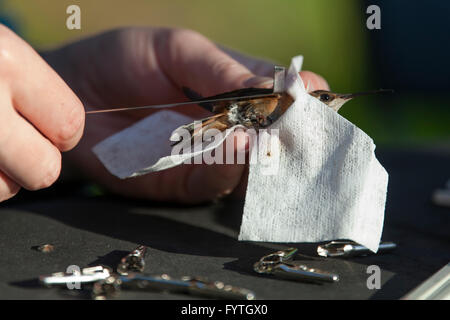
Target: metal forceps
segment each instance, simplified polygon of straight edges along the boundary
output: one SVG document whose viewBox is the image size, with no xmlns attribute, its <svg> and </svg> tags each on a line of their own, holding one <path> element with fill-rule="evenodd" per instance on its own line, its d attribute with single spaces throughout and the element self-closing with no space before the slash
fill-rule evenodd
<svg viewBox="0 0 450 320">
<path fill-rule="evenodd" d="M 122 275 L 126 275 L 130 272 L 143 272 L 145 267 L 145 259 L 147 248 L 146 246 L 140 245 L 126 256 L 122 258 L 120 262 L 117 267 L 117 273 Z"/>
<path fill-rule="evenodd" d="M 198 278 L 186 276 L 178 279 L 172 278 L 167 274 L 155 275 L 132 273 L 125 276 L 113 275 L 103 280 L 94 283 L 92 294 L 94 299 L 99 300 L 103 300 L 109 297 L 117 296 L 121 290 L 139 290 L 157 292 L 165 292 L 186 294 L 215 299 L 246 300 L 255 300 L 255 294 L 251 291 L 246 289 L 225 284 L 219 281 L 209 282 Z"/>
<path fill-rule="evenodd" d="M 246 289 L 225 284 L 219 281 L 209 282 L 199 278 L 193 277 L 171 278 L 168 274 L 155 275 L 142 273 L 145 266 L 145 260 L 146 246 L 140 246 L 124 257 L 123 257 L 117 267 L 117 272 L 113 272 L 110 268 L 102 266 L 97 266 L 85 268 L 78 272 L 71 273 L 65 272 L 61 272 L 45 275 L 39 277 L 40 282 L 48 286 L 57 285 L 67 285 L 68 288 L 74 288 L 81 289 L 81 284 L 92 285 L 91 295 L 93 299 L 100 300 L 118 296 L 122 290 L 138 290 L 190 294 L 204 297 L 220 299 L 249 300 L 255 300 L 255 294 L 251 291 Z"/>
<path fill-rule="evenodd" d="M 58 285 L 66 285 L 70 288 L 72 287 L 80 289 L 80 284 L 92 283 L 98 281 L 108 278 L 113 272 L 110 268 L 103 266 L 96 266 L 84 268 L 79 272 L 74 271 L 73 273 L 63 272 L 59 272 L 48 275 L 43 275 L 39 276 L 39 281 L 43 284 L 47 286 Z"/>
<path fill-rule="evenodd" d="M 335 282 L 339 281 L 339 275 L 323 271 L 319 269 L 309 268 L 304 265 L 293 264 L 293 258 L 299 249 L 293 248 L 289 248 L 287 249 L 278 251 L 262 257 L 259 261 L 254 264 L 254 269 L 257 273 L 273 275 L 273 276 L 289 280 L 309 282 Z"/>
<path fill-rule="evenodd" d="M 363 256 L 373 254 L 369 249 L 359 244 L 352 241 L 332 241 L 322 245 L 317 246 L 317 255 L 325 257 L 348 257 Z M 398 246 L 392 242 L 381 242 L 378 249 L 378 253 L 382 253 L 389 252 L 395 249 Z"/>
</svg>

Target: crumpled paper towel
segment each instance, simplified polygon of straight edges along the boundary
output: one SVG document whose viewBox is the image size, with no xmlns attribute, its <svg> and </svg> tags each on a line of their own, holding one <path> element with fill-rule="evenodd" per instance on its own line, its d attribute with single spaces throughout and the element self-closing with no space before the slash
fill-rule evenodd
<svg viewBox="0 0 450 320">
<path fill-rule="evenodd" d="M 380 241 L 383 224 L 388 177 L 387 173 L 377 160 L 374 153 L 375 145 L 369 136 L 323 103 L 308 94 L 298 73 L 301 68 L 303 57 L 293 57 L 286 79 L 286 89 L 296 101 L 270 129 L 279 129 L 279 135 L 259 140 L 258 161 L 254 161 L 254 153 L 252 153 L 248 185 L 239 240 L 278 242 L 314 242 L 339 239 L 349 239 L 357 242 L 376 252 Z M 169 110 L 162 110 L 97 144 L 92 150 L 110 172 L 122 179 L 171 168 L 204 152 L 210 151 L 220 145 L 231 131 L 212 142 L 204 150 L 178 155 L 171 155 L 170 143 L 166 143 L 175 128 L 193 121 L 191 118 Z M 267 164 L 276 159 L 275 172 L 267 173 Z M 265 150 L 273 150 L 274 145 L 278 150 L 269 154 Z"/>
<path fill-rule="evenodd" d="M 219 147 L 233 130 L 241 126 L 236 126 L 219 135 L 210 141 L 204 143 L 196 144 L 189 153 L 171 154 L 172 147 L 169 138 L 173 135 L 174 129 L 194 121 L 194 119 L 176 112 L 168 110 L 161 110 L 139 121 L 133 125 L 105 139 L 93 147 L 93 152 L 108 170 L 112 174 L 122 179 L 135 177 L 171 168 L 187 162 L 198 163 L 195 157 Z M 191 142 L 183 140 L 177 148 L 181 150 Z"/>
<path fill-rule="evenodd" d="M 361 130 L 317 99 L 308 94 L 298 73 L 301 69 L 302 57 L 295 57 L 288 72 L 287 79 L 287 90 L 296 101 L 279 120 L 272 125 L 271 129 L 279 129 L 280 146 L 278 171 L 276 175 L 261 175 L 261 162 L 250 166 L 248 185 L 239 240 L 279 242 L 315 242 L 339 239 L 349 239 L 359 243 L 376 252 L 380 241 L 383 225 L 388 178 L 388 174 L 377 160 L 374 153 L 375 146 L 371 138 Z"/>
</svg>

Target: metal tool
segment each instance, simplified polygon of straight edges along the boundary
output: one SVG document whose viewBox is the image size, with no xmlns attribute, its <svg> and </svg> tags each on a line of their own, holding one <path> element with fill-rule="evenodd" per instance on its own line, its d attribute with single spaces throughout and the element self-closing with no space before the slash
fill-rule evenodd
<svg viewBox="0 0 450 320">
<path fill-rule="evenodd" d="M 447 264 L 437 272 L 414 289 L 405 296 L 400 299 L 403 300 L 450 300 L 450 263 Z"/>
<path fill-rule="evenodd" d="M 107 109 L 87 111 L 86 114 L 91 114 L 106 113 L 124 111 L 136 110 L 145 109 L 156 109 L 167 108 L 185 105 L 189 105 L 201 103 L 211 103 L 224 101 L 237 100 L 239 101 L 251 99 L 269 97 L 273 97 L 275 93 L 266 93 L 268 94 L 251 95 L 239 97 L 227 98 L 210 99 L 206 100 L 191 101 L 174 103 L 154 105 L 134 107 L 119 108 Z"/>
<path fill-rule="evenodd" d="M 172 278 L 166 274 L 159 275 L 155 275 L 140 273 L 144 270 L 145 264 L 145 256 L 147 247 L 140 245 L 130 253 L 123 257 L 117 267 L 117 273 L 114 273 L 110 268 L 102 266 L 97 266 L 85 268 L 77 271 L 75 268 L 73 273 L 67 272 L 61 272 L 45 275 L 39 277 L 40 282 L 48 286 L 59 285 L 67 285 L 68 287 L 80 289 L 80 284 L 92 284 L 92 297 L 97 300 L 102 300 L 118 296 L 121 290 L 139 290 L 188 294 L 205 297 L 219 299 L 248 300 L 255 300 L 255 295 L 252 291 L 242 288 L 225 284 L 219 281 L 210 282 L 200 278 L 187 276 L 179 279 Z"/>
<path fill-rule="evenodd" d="M 245 300 L 255 300 L 255 294 L 251 291 L 243 288 L 227 285 L 220 281 L 210 282 L 197 278 L 187 276 L 180 279 L 172 278 L 168 274 L 154 275 L 134 273 L 129 273 L 127 276 L 113 275 L 101 281 L 95 283 L 92 292 L 93 298 L 97 300 L 101 300 L 116 296 L 122 290 L 139 290 L 161 292 L 179 293 L 218 299 Z"/>
<path fill-rule="evenodd" d="M 139 290 L 161 292 L 179 293 L 216 299 L 245 300 L 255 300 L 255 293 L 247 289 L 225 284 L 219 281 L 209 282 L 199 278 L 187 276 L 180 279 L 172 278 L 168 274 L 154 275 L 130 272 L 126 275 L 122 275 L 114 273 L 108 268 L 103 266 L 97 266 L 82 269 L 80 273 L 70 273 L 60 272 L 49 275 L 44 275 L 39 277 L 40 282 L 48 286 L 75 284 L 92 284 L 92 297 L 97 300 L 102 300 L 115 297 L 123 290 Z"/>
<path fill-rule="evenodd" d="M 373 254 L 369 249 L 363 246 L 352 241 L 332 241 L 322 245 L 317 246 L 317 252 L 319 256 L 328 257 L 348 257 L 361 256 Z M 397 246 L 394 242 L 381 242 L 379 246 L 378 253 L 383 253 L 388 252 L 394 250 Z"/>
<path fill-rule="evenodd" d="M 117 272 L 121 275 L 126 275 L 131 272 L 143 272 L 145 267 L 145 258 L 147 247 L 142 245 L 140 245 L 135 249 L 127 255 L 121 259 L 121 261 L 117 267 Z"/>
<path fill-rule="evenodd" d="M 261 258 L 258 262 L 254 264 L 254 269 L 257 273 L 264 274 L 269 274 L 283 279 L 308 282 L 335 282 L 339 281 L 339 276 L 335 274 L 320 270 L 321 269 L 310 268 L 304 265 L 296 264 L 292 261 L 294 256 L 297 252 L 297 248 L 288 248 L 288 249 L 275 252 Z"/>
<path fill-rule="evenodd" d="M 78 283 L 82 284 L 91 283 L 98 281 L 103 280 L 107 278 L 112 274 L 112 270 L 106 267 L 102 266 L 96 266 L 92 267 L 83 268 L 80 273 L 75 271 L 73 273 L 61 272 L 54 273 L 49 275 L 43 275 L 39 277 L 39 281 L 44 284 L 48 286 L 57 285 L 65 285 L 71 283 Z"/>
<path fill-rule="evenodd" d="M 294 248 L 289 248 L 287 249 L 278 251 L 267 255 L 261 258 L 254 266 L 256 271 L 257 268 L 259 273 L 264 272 L 271 272 L 273 267 L 280 264 L 285 263 L 292 260 L 293 256 L 297 253 L 298 249 Z"/>
<path fill-rule="evenodd" d="M 273 93 L 281 93 L 286 89 L 285 86 L 285 82 L 286 72 L 284 67 L 279 66 L 275 66 L 274 69 L 274 76 L 273 89 Z"/>
<path fill-rule="evenodd" d="M 46 285 L 58 285 L 70 283 L 90 283 L 106 279 L 114 274 L 111 268 L 99 265 L 99 266 L 88 267 L 81 269 L 79 273 L 75 268 L 72 273 L 64 272 L 59 272 L 48 275 L 39 276 L 39 280 Z M 136 248 L 122 259 L 117 268 L 117 272 L 122 275 L 126 275 L 129 272 L 143 272 L 145 265 L 145 259 L 146 247 L 141 245 Z"/>
</svg>

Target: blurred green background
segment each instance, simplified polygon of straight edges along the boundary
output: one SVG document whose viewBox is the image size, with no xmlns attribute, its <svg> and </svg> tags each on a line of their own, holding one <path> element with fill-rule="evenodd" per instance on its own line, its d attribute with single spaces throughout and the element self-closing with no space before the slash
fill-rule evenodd
<svg viewBox="0 0 450 320">
<path fill-rule="evenodd" d="M 346 93 L 387 87 L 373 76 L 377 72 L 369 40 L 371 30 L 366 29 L 366 16 L 364 2 L 357 0 L 338 1 L 334 0 L 283 0 L 277 1 L 255 0 L 238 1 L 178 0 L 167 1 L 157 0 L 32 0 L 2 0 L 2 12 L 13 18 L 21 35 L 37 49 L 47 49 L 115 27 L 133 25 L 173 26 L 197 30 L 216 42 L 252 55 L 288 65 L 292 56 L 302 54 L 305 58 L 303 68 L 320 74 L 327 79 L 333 91 Z M 439 145 L 450 146 L 450 109 L 447 101 L 449 92 L 427 93 L 397 92 L 389 97 L 362 97 L 348 103 L 340 113 L 373 137 L 376 144 L 386 146 Z M 67 16 L 66 7 L 75 3 L 81 7 L 82 30 L 68 30 L 65 26 Z"/>
</svg>

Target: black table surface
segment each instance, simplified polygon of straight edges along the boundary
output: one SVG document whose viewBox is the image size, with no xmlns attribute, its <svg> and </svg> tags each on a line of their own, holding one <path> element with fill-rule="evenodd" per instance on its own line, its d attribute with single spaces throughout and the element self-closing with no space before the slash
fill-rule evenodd
<svg viewBox="0 0 450 320">
<path fill-rule="evenodd" d="M 443 187 L 450 175 L 450 153 L 441 151 L 377 150 L 377 156 L 390 174 L 383 239 L 396 242 L 399 246 L 394 252 L 350 259 L 318 257 L 315 252 L 318 243 L 282 244 L 237 241 L 243 204 L 239 202 L 225 201 L 207 205 L 188 207 L 125 199 L 114 196 L 90 197 L 80 191 L 79 185 L 60 184 L 45 191 L 32 193 L 23 192 L 17 199 L 0 204 L 0 299 L 84 299 L 89 297 L 86 290 L 72 290 L 41 287 L 36 280 L 38 275 L 67 270 L 68 265 L 91 266 L 99 264 L 115 266 L 122 256 L 140 244 L 149 246 L 145 271 L 151 273 L 166 273 L 174 277 L 190 275 L 221 281 L 253 290 L 258 299 L 399 299 L 450 261 L 450 209 L 434 206 L 431 202 L 431 194 L 436 188 Z M 289 281 L 260 276 L 253 271 L 252 266 L 263 255 L 288 246 L 298 247 L 301 254 L 297 259 L 307 265 L 340 274 L 340 282 L 320 285 Z M 120 299 L 184 299 L 193 297 L 166 293 L 122 291 Z M 381 289 L 367 289 L 368 265 L 378 265 L 381 269 Z M 45 254 L 31 248 L 46 243 L 54 244 L 55 251 Z"/>
</svg>

